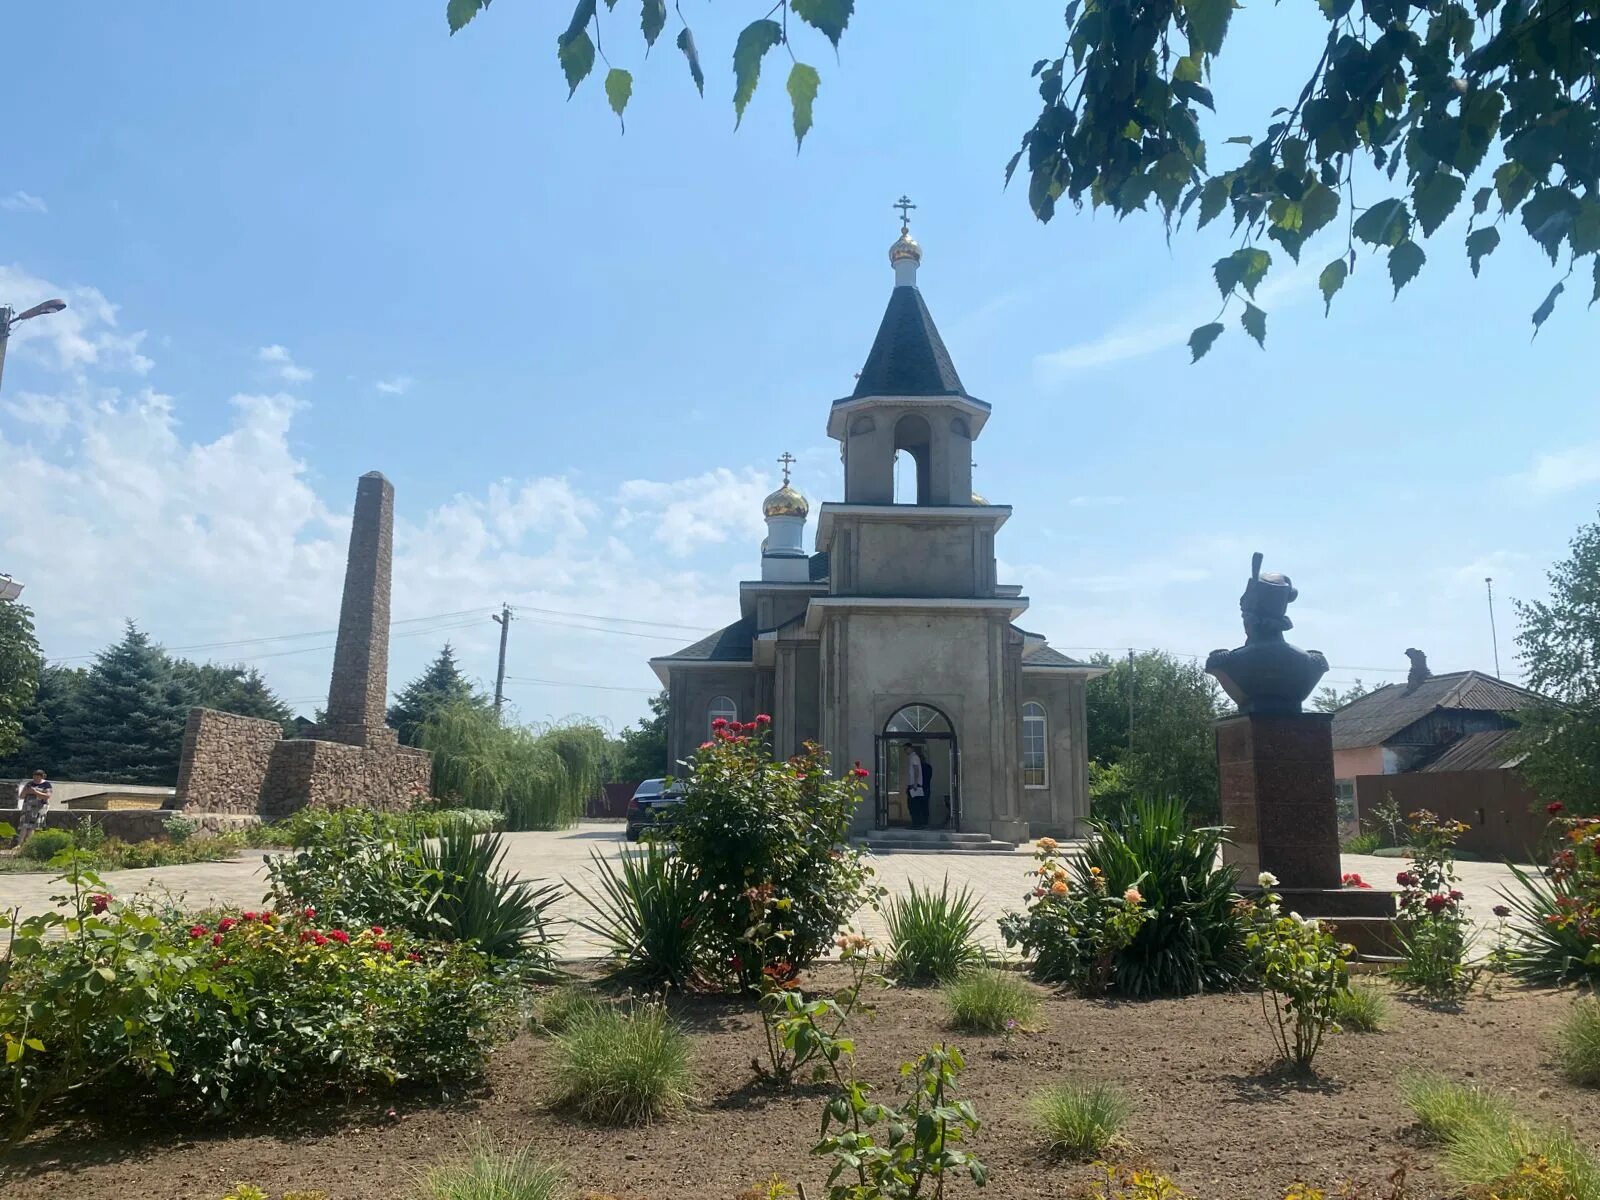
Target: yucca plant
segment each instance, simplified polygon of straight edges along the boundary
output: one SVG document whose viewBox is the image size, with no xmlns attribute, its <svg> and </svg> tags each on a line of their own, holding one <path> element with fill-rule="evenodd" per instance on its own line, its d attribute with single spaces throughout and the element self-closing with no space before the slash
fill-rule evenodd
<svg viewBox="0 0 1600 1200">
<path fill-rule="evenodd" d="M 618 863 L 591 851 L 591 859 L 597 887 L 585 889 L 568 881 L 566 886 L 585 903 L 594 915 L 573 917 L 574 923 L 600 937 L 606 943 L 613 968 L 647 986 L 664 985 L 683 989 L 698 976 L 705 939 L 704 913 L 697 879 L 692 867 L 663 845 L 646 842 L 639 850 L 623 855 Z"/>
<path fill-rule="evenodd" d="M 1098 1157 L 1117 1135 L 1130 1112 L 1129 1102 L 1119 1091 L 1109 1085 L 1066 1082 L 1054 1086 L 1030 1099 L 1028 1107 L 1035 1122 L 1045 1133 L 1052 1151 L 1074 1159 L 1086 1160 Z"/>
<path fill-rule="evenodd" d="M 560 1170 L 537 1159 L 530 1148 L 513 1151 L 505 1151 L 481 1133 L 460 1160 L 441 1162 L 426 1169 L 419 1178 L 417 1190 L 423 1200 L 557 1200 L 570 1194 Z"/>
<path fill-rule="evenodd" d="M 890 944 L 888 955 L 888 969 L 901 983 L 916 984 L 951 981 L 984 960 L 977 938 L 983 920 L 976 897 L 966 885 L 953 892 L 947 875 L 937 892 L 910 884 L 908 893 L 891 898 L 884 909 Z"/>
<path fill-rule="evenodd" d="M 1113 819 L 1090 819 L 1093 837 L 1074 866 L 1081 886 L 1087 887 L 1091 871 L 1099 870 L 1109 893 L 1116 896 L 1136 886 L 1150 915 L 1132 942 L 1117 954 L 1114 976 L 1118 991 L 1134 996 L 1183 995 L 1232 987 L 1246 966 L 1242 929 L 1234 914 L 1236 871 L 1220 864 L 1219 855 L 1226 838 L 1222 827 L 1190 827 L 1183 802 L 1168 798 L 1135 800 Z"/>
<path fill-rule="evenodd" d="M 642 1001 L 626 1008 L 604 1008 L 556 1035 L 551 1102 L 596 1123 L 611 1125 L 642 1125 L 682 1109 L 691 1095 L 693 1078 L 690 1066 L 688 1038 L 672 1023 L 663 1004 Z"/>
<path fill-rule="evenodd" d="M 451 940 L 472 942 L 486 954 L 499 959 L 520 958 L 534 967 L 553 970 L 557 938 L 552 933 L 548 910 L 563 894 L 556 884 L 530 886 L 504 871 L 505 845 L 501 834 L 477 835 L 456 827 L 420 847 L 422 864 L 437 877 L 437 893 L 431 907 L 432 916 Z"/>
<path fill-rule="evenodd" d="M 1565 914 L 1560 901 L 1583 903 L 1565 884 L 1508 863 L 1518 888 L 1499 892 L 1514 914 L 1511 927 L 1513 936 L 1507 960 L 1507 970 L 1523 982 L 1539 987 L 1558 986 L 1583 981 L 1600 984 L 1600 959 L 1594 939 L 1584 936 L 1579 923 L 1561 919 Z"/>
</svg>

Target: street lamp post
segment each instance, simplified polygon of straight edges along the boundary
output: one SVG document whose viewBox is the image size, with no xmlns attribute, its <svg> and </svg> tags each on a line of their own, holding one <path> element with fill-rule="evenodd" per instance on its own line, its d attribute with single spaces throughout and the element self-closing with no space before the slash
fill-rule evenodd
<svg viewBox="0 0 1600 1200">
<path fill-rule="evenodd" d="M 7 601 L 14 600 L 19 597 L 23 589 L 23 584 L 15 580 L 8 574 L 0 573 L 0 601 Z"/>
<path fill-rule="evenodd" d="M 10 306 L 0 305 L 0 380 L 3 380 L 3 373 L 6 351 L 12 329 L 18 324 L 39 316 L 57 313 L 64 310 L 67 306 L 64 300 L 57 298 L 44 301 L 18 314 Z"/>
</svg>

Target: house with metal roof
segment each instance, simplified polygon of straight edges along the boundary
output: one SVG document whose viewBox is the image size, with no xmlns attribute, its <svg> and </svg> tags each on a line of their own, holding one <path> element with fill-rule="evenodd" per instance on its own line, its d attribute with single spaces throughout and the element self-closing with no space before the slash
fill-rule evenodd
<svg viewBox="0 0 1600 1200">
<path fill-rule="evenodd" d="M 811 740 L 830 750 L 837 770 L 861 763 L 870 772 L 871 802 L 859 810 L 857 831 L 882 844 L 972 849 L 1045 835 L 1075 836 L 1088 816 L 1085 683 L 1104 669 L 1069 657 L 1015 623 L 1030 606 L 1020 587 L 996 579 L 995 537 L 1011 515 L 1010 506 L 989 503 L 972 489 L 972 445 L 990 419 L 991 406 L 967 392 L 915 280 L 922 253 L 905 220 L 889 252 L 895 285 L 855 388 L 830 407 L 826 431 L 842 447 L 844 499 L 819 505 L 813 551 L 803 545 L 811 504 L 790 484 L 787 454 L 782 485 L 765 500 L 760 578 L 739 584 L 740 617 L 722 629 L 650 664 L 670 693 L 669 757 L 679 762 L 710 736 L 712 722 L 771 715 L 774 753 L 786 757 Z M 896 460 L 914 469 L 904 495 L 896 491 Z"/>
</svg>

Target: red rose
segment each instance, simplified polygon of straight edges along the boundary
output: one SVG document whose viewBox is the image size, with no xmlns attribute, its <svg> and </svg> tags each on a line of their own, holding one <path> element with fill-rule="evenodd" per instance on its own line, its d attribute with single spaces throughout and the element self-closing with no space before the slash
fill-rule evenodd
<svg viewBox="0 0 1600 1200">
<path fill-rule="evenodd" d="M 224 939 L 222 933 L 218 933 L 212 936 L 211 943 L 214 947 L 220 947 L 222 944 Z"/>
<path fill-rule="evenodd" d="M 316 909 L 308 905 L 303 911 L 302 915 L 305 920 L 313 920 L 316 915 Z"/>
<path fill-rule="evenodd" d="M 385 940 L 378 940 L 374 945 L 376 950 L 380 952 L 388 952 L 392 950 L 392 943 Z"/>
<path fill-rule="evenodd" d="M 1502 904 L 1493 906 L 1492 913 L 1498 918 L 1504 919 L 1510 916 L 1512 911 L 1509 906 Z"/>
<path fill-rule="evenodd" d="M 217 927 L 219 931 L 224 933 L 236 926 L 238 922 L 232 918 L 223 918 L 219 923 Z"/>
<path fill-rule="evenodd" d="M 378 925 L 372 925 L 369 931 L 375 936 L 382 937 L 385 931 L 383 927 Z"/>
<path fill-rule="evenodd" d="M 710 741 L 707 741 L 700 744 L 698 748 L 699 750 L 703 751 L 713 748 L 714 743 Z"/>
<path fill-rule="evenodd" d="M 1450 901 L 1448 896 L 1436 893 L 1427 896 L 1424 903 L 1430 913 L 1438 913 L 1448 906 Z"/>
<path fill-rule="evenodd" d="M 342 930 L 331 930 L 328 936 L 343 945 L 348 944 L 350 939 L 348 933 Z"/>
<path fill-rule="evenodd" d="M 321 947 L 328 945 L 329 939 L 320 933 L 312 932 L 312 940 L 316 946 Z"/>
<path fill-rule="evenodd" d="M 1408 871 L 1401 871 L 1396 876 L 1396 881 L 1400 886 L 1405 887 L 1415 886 L 1418 881 L 1417 877 L 1412 873 Z"/>
<path fill-rule="evenodd" d="M 712 720 L 711 727 L 714 730 L 720 730 L 728 727 L 728 721 L 724 718 L 719 717 Z"/>
<path fill-rule="evenodd" d="M 95 914 L 101 914 L 105 912 L 109 905 L 111 898 L 109 894 L 103 893 L 95 893 L 90 896 L 90 901 L 91 911 Z"/>
<path fill-rule="evenodd" d="M 743 966 L 742 959 L 739 955 L 733 955 L 730 959 L 730 966 L 736 971 L 741 971 Z"/>
<path fill-rule="evenodd" d="M 1564 805 L 1561 801 L 1556 801 L 1546 805 L 1546 811 L 1549 815 L 1554 816 L 1558 814 L 1564 810 Z"/>
<path fill-rule="evenodd" d="M 1452 902 L 1458 902 L 1464 899 L 1464 894 L 1458 890 L 1452 888 L 1449 893 L 1449 897 Z"/>
<path fill-rule="evenodd" d="M 415 951 L 411 951 L 406 956 L 409 961 L 414 962 L 419 962 L 423 959 L 419 952 Z"/>
<path fill-rule="evenodd" d="M 758 725 L 766 724 L 770 724 L 772 720 L 771 716 L 764 713 L 756 714 L 755 721 Z"/>
<path fill-rule="evenodd" d="M 299 943 L 304 944 L 311 942 L 316 935 L 314 931 L 306 930 L 302 930 L 299 935 Z"/>
<path fill-rule="evenodd" d="M 203 937 L 208 931 L 206 926 L 198 924 L 190 927 L 188 931 L 190 938 L 195 939 Z"/>
</svg>

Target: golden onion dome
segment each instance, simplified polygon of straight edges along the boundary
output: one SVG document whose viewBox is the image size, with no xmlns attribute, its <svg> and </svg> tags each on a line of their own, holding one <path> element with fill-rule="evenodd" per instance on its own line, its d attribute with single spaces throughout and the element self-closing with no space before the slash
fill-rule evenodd
<svg viewBox="0 0 1600 1200">
<path fill-rule="evenodd" d="M 920 264 L 922 253 L 919 243 L 909 233 L 908 228 L 903 227 L 900 236 L 891 246 L 889 252 L 889 258 L 891 265 L 907 259 Z"/>
<path fill-rule="evenodd" d="M 763 515 L 768 518 L 788 516 L 806 517 L 809 512 L 809 506 L 804 496 L 791 486 L 786 483 L 770 494 L 763 503 Z"/>
<path fill-rule="evenodd" d="M 975 491 L 971 492 L 971 504 L 976 505 L 980 505 L 987 506 L 988 502 L 985 497 Z"/>
</svg>

